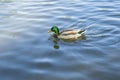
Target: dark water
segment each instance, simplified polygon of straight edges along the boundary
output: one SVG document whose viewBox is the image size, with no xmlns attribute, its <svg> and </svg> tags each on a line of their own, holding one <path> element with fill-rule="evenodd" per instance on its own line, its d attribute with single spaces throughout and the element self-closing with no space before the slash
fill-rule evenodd
<svg viewBox="0 0 120 80">
<path fill-rule="evenodd" d="M 13 0 L 0 0 L 0 80 L 120 80 L 120 0 L 23 0 L 19 1 Z M 79 29 L 84 29 L 86 30 L 85 34 L 86 38 L 85 40 L 78 40 L 74 42 L 66 42 L 61 40 L 57 42 L 50 38 L 51 33 L 50 35 L 47 31 L 54 25 L 58 25 L 60 29 L 74 28 Z M 58 47 L 59 45 L 59 49 L 55 49 Z"/>
</svg>

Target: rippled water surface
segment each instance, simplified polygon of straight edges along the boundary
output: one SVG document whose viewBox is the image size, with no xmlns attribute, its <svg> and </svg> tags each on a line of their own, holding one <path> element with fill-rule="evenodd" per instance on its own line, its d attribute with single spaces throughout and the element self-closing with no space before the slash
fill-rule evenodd
<svg viewBox="0 0 120 80">
<path fill-rule="evenodd" d="M 120 80 L 120 0 L 20 0 L 0 0 L 0 80 Z M 69 28 L 81 29 L 85 29 L 85 39 L 72 42 L 66 42 L 61 40 L 57 41 L 52 38 L 48 31 L 54 25 L 58 26 L 61 30 Z"/>
</svg>

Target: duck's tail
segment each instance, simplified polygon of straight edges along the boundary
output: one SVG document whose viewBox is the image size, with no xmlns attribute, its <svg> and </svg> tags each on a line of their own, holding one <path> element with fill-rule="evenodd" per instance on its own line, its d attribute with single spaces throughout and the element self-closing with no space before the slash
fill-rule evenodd
<svg viewBox="0 0 120 80">
<path fill-rule="evenodd" d="M 80 30 L 78 33 L 80 34 L 84 32 L 86 30 Z"/>
</svg>

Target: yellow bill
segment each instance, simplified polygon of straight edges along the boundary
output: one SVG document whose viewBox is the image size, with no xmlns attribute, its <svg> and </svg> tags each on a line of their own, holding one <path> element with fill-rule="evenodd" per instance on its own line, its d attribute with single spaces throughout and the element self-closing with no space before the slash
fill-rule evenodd
<svg viewBox="0 0 120 80">
<path fill-rule="evenodd" d="M 48 33 L 52 32 L 52 30 L 49 30 Z"/>
</svg>

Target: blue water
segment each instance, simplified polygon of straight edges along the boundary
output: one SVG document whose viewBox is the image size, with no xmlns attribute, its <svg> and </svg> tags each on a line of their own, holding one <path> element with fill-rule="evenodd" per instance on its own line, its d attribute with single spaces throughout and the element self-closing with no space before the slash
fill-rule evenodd
<svg viewBox="0 0 120 80">
<path fill-rule="evenodd" d="M 120 80 L 120 0 L 20 0 L 0 0 L 0 80 Z M 73 41 L 75 42 L 68 42 L 61 40 L 57 41 L 50 37 L 53 34 L 49 34 L 48 31 L 54 25 L 58 26 L 62 30 L 71 28 L 76 29 L 86 29 L 84 39 Z"/>
</svg>

